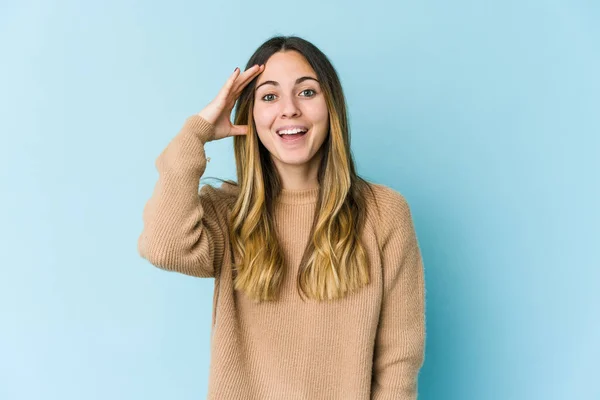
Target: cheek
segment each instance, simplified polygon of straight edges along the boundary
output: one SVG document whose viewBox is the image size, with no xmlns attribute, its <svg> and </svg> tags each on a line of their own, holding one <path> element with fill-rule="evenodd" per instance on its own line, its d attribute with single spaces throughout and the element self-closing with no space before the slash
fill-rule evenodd
<svg viewBox="0 0 600 400">
<path fill-rule="evenodd" d="M 252 111 L 253 113 L 253 119 L 256 125 L 259 126 L 260 126 L 262 122 L 262 118 L 261 117 L 262 115 L 258 107 L 255 105 Z"/>
<path fill-rule="evenodd" d="M 275 118 L 276 113 L 274 111 L 274 107 L 267 107 L 260 105 L 255 105 L 253 111 L 253 118 L 257 127 L 257 128 L 270 129 L 271 125 L 272 125 Z"/>
<path fill-rule="evenodd" d="M 265 107 L 261 107 L 260 105 L 255 105 L 253 109 L 253 116 L 254 124 L 256 128 L 257 134 L 261 143 L 270 150 L 272 150 L 272 146 L 271 143 L 273 139 L 270 133 L 271 125 L 272 127 L 273 119 L 269 113 L 269 109 Z"/>
<path fill-rule="evenodd" d="M 313 122 L 317 124 L 326 124 L 328 120 L 328 112 L 326 104 L 324 100 L 317 102 L 313 102 L 309 105 L 305 111 L 306 114 L 309 115 Z"/>
</svg>

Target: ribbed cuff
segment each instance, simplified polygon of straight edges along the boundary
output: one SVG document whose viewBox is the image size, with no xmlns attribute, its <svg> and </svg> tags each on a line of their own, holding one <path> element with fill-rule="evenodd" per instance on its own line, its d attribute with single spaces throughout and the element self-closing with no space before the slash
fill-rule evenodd
<svg viewBox="0 0 600 400">
<path fill-rule="evenodd" d="M 196 114 L 189 117 L 185 120 L 184 128 L 188 129 L 192 131 L 201 139 L 203 143 L 214 140 L 215 138 L 215 126 L 202 117 Z"/>
</svg>

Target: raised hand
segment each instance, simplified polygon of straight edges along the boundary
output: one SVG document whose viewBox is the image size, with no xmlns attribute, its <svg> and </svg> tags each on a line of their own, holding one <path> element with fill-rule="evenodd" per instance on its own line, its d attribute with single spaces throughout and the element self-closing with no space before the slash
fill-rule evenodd
<svg viewBox="0 0 600 400">
<path fill-rule="evenodd" d="M 202 117 L 212 124 L 215 128 L 214 140 L 216 140 L 235 135 L 245 135 L 247 132 L 247 125 L 233 125 L 230 120 L 231 112 L 237 100 L 245 86 L 254 78 L 264 71 L 265 66 L 263 65 L 255 65 L 240 74 L 240 69 L 236 68 L 217 95 L 198 115 Z"/>
</svg>

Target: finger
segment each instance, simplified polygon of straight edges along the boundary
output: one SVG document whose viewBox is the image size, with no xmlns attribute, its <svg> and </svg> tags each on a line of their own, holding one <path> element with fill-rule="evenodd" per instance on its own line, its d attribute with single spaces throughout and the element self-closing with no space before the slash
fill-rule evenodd
<svg viewBox="0 0 600 400">
<path fill-rule="evenodd" d="M 245 80 L 249 77 L 257 73 L 257 71 L 261 69 L 263 65 L 259 64 L 254 64 L 240 75 L 238 80 Z"/>
<path fill-rule="evenodd" d="M 241 76 L 240 78 L 236 80 L 236 83 L 234 83 L 234 87 L 236 87 L 238 83 L 244 86 L 253 79 L 265 70 L 265 65 L 263 64 L 255 64 L 257 65 L 253 66 L 251 70 L 250 69 L 244 73 L 243 78 L 243 80 Z"/>
<path fill-rule="evenodd" d="M 265 67 L 263 63 L 262 65 L 255 64 L 243 73 L 237 77 L 233 87 L 229 89 L 228 96 L 225 100 L 226 107 L 230 110 L 232 110 L 240 94 L 243 89 L 252 79 L 263 71 Z"/>
<path fill-rule="evenodd" d="M 232 89 L 230 93 L 234 94 L 239 95 L 244 88 L 250 82 L 257 76 L 264 71 L 264 64 L 259 66 L 256 65 L 247 70 L 241 75 L 237 78 Z"/>
<path fill-rule="evenodd" d="M 218 94 L 218 97 L 224 100 L 226 100 L 237 78 L 240 73 L 240 69 L 236 67 L 234 71 L 230 76 L 221 90 Z"/>
<path fill-rule="evenodd" d="M 230 131 L 231 135 L 246 135 L 248 130 L 248 126 L 246 125 L 233 125 L 231 130 Z"/>
<path fill-rule="evenodd" d="M 255 77 L 260 71 L 260 66 L 253 66 L 237 77 L 230 91 L 231 95 L 237 96 L 243 87 Z"/>
</svg>

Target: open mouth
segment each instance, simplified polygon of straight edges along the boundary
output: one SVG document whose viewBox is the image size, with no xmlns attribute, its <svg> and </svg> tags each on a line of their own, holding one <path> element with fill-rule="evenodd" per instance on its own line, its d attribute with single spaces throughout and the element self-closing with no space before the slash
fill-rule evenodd
<svg viewBox="0 0 600 400">
<path fill-rule="evenodd" d="M 285 142 L 290 142 L 298 140 L 305 136 L 309 130 L 310 129 L 293 129 L 289 130 L 283 130 L 277 133 L 278 136 Z"/>
</svg>

